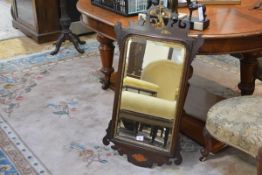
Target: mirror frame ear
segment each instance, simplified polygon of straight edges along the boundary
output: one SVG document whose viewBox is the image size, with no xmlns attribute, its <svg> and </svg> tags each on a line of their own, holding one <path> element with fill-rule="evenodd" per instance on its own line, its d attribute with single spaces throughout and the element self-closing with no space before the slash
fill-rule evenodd
<svg viewBox="0 0 262 175">
<path fill-rule="evenodd" d="M 114 105 L 112 118 L 109 123 L 106 136 L 103 139 L 103 143 L 108 146 L 111 141 L 114 145 L 112 148 L 118 151 L 120 155 L 126 154 L 128 161 L 136 165 L 144 167 L 152 167 L 154 163 L 160 166 L 164 164 L 170 164 L 172 163 L 171 159 L 175 161 L 173 162 L 178 165 L 182 162 L 182 157 L 180 153 L 179 128 L 182 115 L 183 117 L 184 112 L 183 108 L 185 101 L 189 85 L 188 82 L 189 79 L 192 75 L 193 70 L 191 64 L 198 50 L 203 43 L 203 39 L 200 37 L 192 38 L 188 37 L 189 27 L 186 27 L 181 29 L 180 24 L 176 23 L 170 24 L 163 30 L 159 30 L 154 29 L 151 25 L 144 25 L 130 24 L 128 29 L 124 29 L 119 22 L 118 24 L 115 25 L 115 33 L 117 34 L 117 38 L 120 50 L 120 55 L 119 60 L 117 84 L 115 91 Z M 126 50 L 125 46 L 127 45 L 128 38 L 132 37 L 137 36 L 142 37 L 149 38 L 155 41 L 172 42 L 176 42 L 184 45 L 186 49 L 185 58 L 183 65 L 183 71 L 177 105 L 175 122 L 173 124 L 172 138 L 171 145 L 168 151 L 161 151 L 148 146 L 144 146 L 137 144 L 128 142 L 122 139 L 115 137 L 116 133 L 117 124 L 119 107 L 119 100 L 122 87 L 122 83 L 125 69 L 124 65 Z M 185 25 L 190 26 L 188 24 Z"/>
</svg>

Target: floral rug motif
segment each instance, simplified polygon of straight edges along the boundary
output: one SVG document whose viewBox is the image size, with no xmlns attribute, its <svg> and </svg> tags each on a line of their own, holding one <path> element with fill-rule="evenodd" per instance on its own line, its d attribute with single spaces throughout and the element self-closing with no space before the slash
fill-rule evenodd
<svg viewBox="0 0 262 175">
<path fill-rule="evenodd" d="M 72 142 L 70 145 L 70 151 L 74 151 L 77 152 L 77 153 L 81 159 L 86 162 L 86 166 L 90 166 L 91 164 L 95 162 L 103 163 L 108 163 L 109 160 L 111 156 L 117 155 L 117 152 L 112 150 L 110 147 L 104 146 L 95 145 L 91 149 L 86 146 L 76 142 Z"/>
<path fill-rule="evenodd" d="M 78 110 L 77 107 L 78 101 L 75 99 L 68 99 L 64 100 L 61 100 L 53 102 L 49 102 L 47 106 L 53 111 L 52 113 L 56 115 L 61 117 L 64 116 L 70 117 L 72 116 L 71 113 L 73 113 Z"/>
<path fill-rule="evenodd" d="M 0 147 L 0 172 L 5 172 L 5 174 L 9 175 L 13 174 L 11 175 L 19 175 L 18 171 L 17 170 L 7 156 Z"/>
<path fill-rule="evenodd" d="M 33 54 L 29 56 L 20 56 L 10 60 L 4 61 L 0 61 L 0 102 L 2 110 L 10 116 L 14 109 L 19 107 L 20 102 L 24 100 L 24 94 L 29 93 L 37 84 L 42 79 L 49 74 L 49 65 L 56 64 L 60 61 L 65 61 L 77 55 L 77 53 L 72 47 L 67 49 L 61 49 L 58 55 L 51 56 L 49 50 L 41 53 Z M 97 43 L 89 43 L 88 47 L 83 47 L 87 51 L 94 51 L 97 47 Z M 55 106 L 55 104 L 47 104 L 50 106 Z M 40 70 L 39 66 L 42 66 Z M 62 111 L 59 112 L 62 113 Z"/>
<path fill-rule="evenodd" d="M 5 113 L 7 113 L 10 118 L 10 116 L 14 109 L 19 107 L 20 106 L 20 102 L 24 100 L 24 95 L 27 93 L 31 92 L 32 89 L 36 86 L 37 86 L 37 82 L 43 78 L 44 76 L 48 75 L 48 70 L 43 70 L 45 71 L 37 72 L 28 72 L 20 74 L 18 74 L 14 72 L 8 75 L 0 74 L 0 84 L 1 84 L 0 88 L 0 92 L 1 96 L 0 97 L 0 101 L 1 107 Z"/>
<path fill-rule="evenodd" d="M 73 48 L 61 49 L 60 55 L 52 56 L 49 55 L 50 51 L 47 51 L 35 54 L 16 57 L 12 59 L 4 61 L 0 61 L 0 134 L 0 175 L 30 175 L 39 174 L 44 175 L 50 173 L 38 159 L 23 142 L 9 124 L 5 120 L 3 116 L 4 115 L 8 118 L 12 117 L 12 112 L 20 107 L 20 104 L 26 99 L 24 96 L 32 91 L 42 79 L 49 75 L 50 71 L 52 71 L 52 65 L 56 64 L 60 61 L 65 61 L 73 57 L 78 54 Z M 60 116 L 65 115 L 70 116 L 69 111 L 73 112 L 77 110 L 76 106 L 78 102 L 71 98 L 69 101 L 60 101 L 57 103 L 50 103 L 46 106 L 52 108 L 54 114 Z M 95 54 L 97 46 L 97 43 L 92 42 L 88 44 L 88 48 L 84 47 L 87 52 L 92 51 L 90 54 Z"/>
<path fill-rule="evenodd" d="M 0 62 L 0 167 L 0 175 L 31 175 L 35 174 L 72 175 L 120 175 L 124 174 L 129 175 L 180 175 L 189 174 L 200 175 L 204 174 L 211 175 L 230 175 L 234 174 L 245 175 L 255 175 L 255 167 L 254 160 L 241 152 L 234 149 L 228 149 L 216 157 L 205 162 L 198 162 L 200 146 L 186 137 L 181 137 L 183 163 L 179 166 L 174 165 L 157 167 L 150 169 L 135 166 L 126 161 L 126 156 L 121 156 L 109 146 L 105 146 L 101 143 L 110 119 L 111 119 L 114 93 L 110 90 L 103 91 L 99 82 L 99 74 L 100 63 L 99 54 L 97 49 L 98 43 L 91 41 L 85 45 L 86 54 L 80 55 L 72 48 L 64 49 L 56 56 L 50 56 L 48 51 L 27 56 L 20 56 L 7 61 Z M 209 69 L 209 65 L 202 60 L 206 60 L 202 57 L 194 63 L 194 70 Z M 212 69 L 213 72 L 218 71 L 217 67 Z"/>
<path fill-rule="evenodd" d="M 1 139 L 0 146 L 0 175 L 37 175 L 39 174 L 44 175 L 48 175 L 49 173 L 48 171 L 31 151 L 23 142 L 20 138 L 12 128 L 3 118 L 0 113 L 0 141 Z"/>
</svg>

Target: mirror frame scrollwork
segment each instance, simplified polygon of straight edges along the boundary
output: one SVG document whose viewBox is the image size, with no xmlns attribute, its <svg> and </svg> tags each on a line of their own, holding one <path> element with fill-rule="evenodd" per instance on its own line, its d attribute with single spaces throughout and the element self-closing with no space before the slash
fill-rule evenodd
<svg viewBox="0 0 262 175">
<path fill-rule="evenodd" d="M 194 38 L 188 37 L 189 28 L 189 24 L 181 25 L 181 21 L 169 20 L 166 26 L 162 26 L 161 28 L 157 28 L 149 22 L 150 19 L 143 22 L 139 21 L 138 23 L 132 22 L 129 24 L 129 28 L 122 28 L 122 26 L 119 22 L 115 26 L 115 31 L 120 50 L 120 54 L 118 70 L 118 77 L 117 79 L 114 103 L 113 114 L 106 131 L 107 133 L 103 139 L 103 143 L 108 146 L 111 141 L 114 145 L 111 147 L 117 150 L 120 155 L 126 154 L 128 161 L 136 165 L 144 167 L 151 167 L 155 164 L 160 166 L 164 164 L 172 164 L 172 161 L 178 165 L 182 162 L 182 157 L 180 153 L 179 136 L 179 128 L 182 115 L 183 116 L 184 112 L 183 108 L 187 93 L 189 84 L 188 85 L 188 80 L 192 75 L 192 68 L 191 63 L 200 47 L 203 43 L 203 39 L 199 36 Z M 125 69 L 124 63 L 125 59 L 125 47 L 129 38 L 135 36 L 149 38 L 161 42 L 176 42 L 182 44 L 186 49 L 186 54 L 184 62 L 184 67 L 180 86 L 180 90 L 178 98 L 177 108 L 175 121 L 173 125 L 173 131 L 170 149 L 166 151 L 160 151 L 151 147 L 130 143 L 116 137 L 116 130 L 118 117 L 119 103 L 119 99 L 122 87 L 122 82 Z"/>
</svg>

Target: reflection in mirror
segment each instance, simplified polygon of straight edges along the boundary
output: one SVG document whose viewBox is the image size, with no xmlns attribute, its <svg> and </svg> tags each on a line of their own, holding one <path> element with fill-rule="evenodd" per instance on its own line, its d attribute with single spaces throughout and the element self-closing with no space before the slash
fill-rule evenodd
<svg viewBox="0 0 262 175">
<path fill-rule="evenodd" d="M 140 144 L 149 146 L 163 150 L 170 150 L 172 139 L 172 131 L 176 115 L 176 107 L 178 103 L 181 80 L 182 80 L 183 70 L 186 54 L 186 50 L 185 46 L 179 43 L 162 41 L 158 41 L 144 37 L 135 36 L 137 37 L 129 37 L 126 41 L 124 61 L 123 65 L 125 69 L 121 79 L 122 81 L 122 90 L 119 96 L 119 106 L 117 122 L 116 135 L 117 138 Z"/>
</svg>

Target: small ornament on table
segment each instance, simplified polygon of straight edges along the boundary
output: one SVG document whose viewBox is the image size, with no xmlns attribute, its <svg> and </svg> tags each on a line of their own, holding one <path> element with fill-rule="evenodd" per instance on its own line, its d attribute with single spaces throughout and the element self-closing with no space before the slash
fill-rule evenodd
<svg viewBox="0 0 262 175">
<path fill-rule="evenodd" d="M 206 29 L 209 25 L 209 19 L 207 19 L 206 10 L 206 6 L 196 1 L 187 0 L 187 6 L 189 10 L 189 17 L 185 20 L 187 20 L 191 23 L 190 24 L 191 29 L 196 30 L 202 30 Z M 192 15 L 194 11 L 197 11 L 198 13 L 198 17 L 192 16 Z"/>
</svg>

